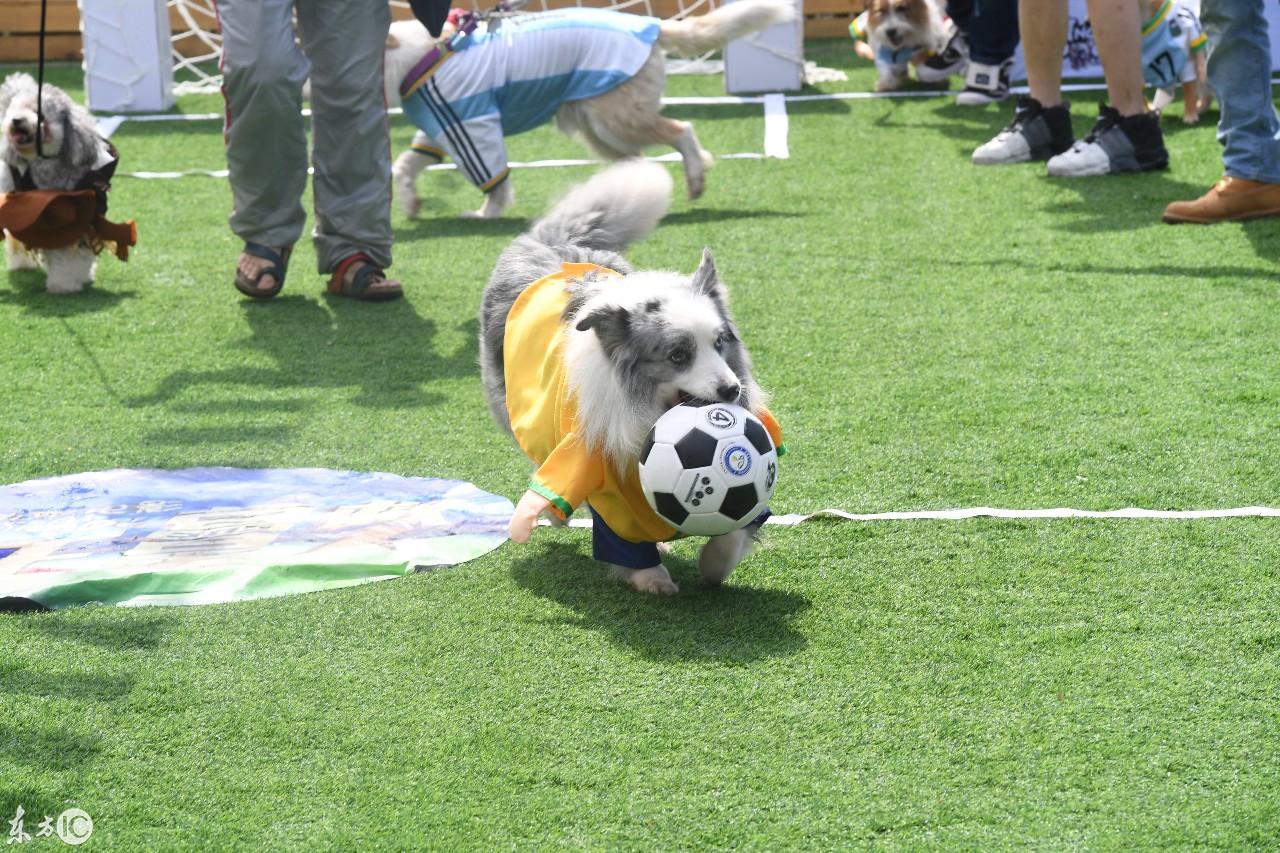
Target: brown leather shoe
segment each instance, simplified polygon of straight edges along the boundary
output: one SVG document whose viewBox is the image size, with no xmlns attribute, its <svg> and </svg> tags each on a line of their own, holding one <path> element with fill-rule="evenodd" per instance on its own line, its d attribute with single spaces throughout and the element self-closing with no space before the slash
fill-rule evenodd
<svg viewBox="0 0 1280 853">
<path fill-rule="evenodd" d="M 1175 202 L 1168 205 L 1163 215 L 1163 221 L 1172 224 L 1187 223 L 1210 224 L 1222 221 L 1246 220 L 1280 215 L 1280 184 L 1263 183 L 1240 178 L 1224 177 L 1207 193 L 1197 200 L 1186 202 Z"/>
</svg>

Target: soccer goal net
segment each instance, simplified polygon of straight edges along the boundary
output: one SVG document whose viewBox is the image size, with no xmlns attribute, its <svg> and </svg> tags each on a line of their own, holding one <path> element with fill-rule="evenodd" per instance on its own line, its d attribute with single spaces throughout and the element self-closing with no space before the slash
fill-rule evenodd
<svg viewBox="0 0 1280 853">
<path fill-rule="evenodd" d="M 217 91 L 221 83 L 218 61 L 221 53 L 221 39 L 213 0 L 167 0 L 171 30 L 175 94 Z M 715 6 L 715 0 L 621 0 L 615 3 L 574 0 L 529 0 L 521 12 L 545 11 L 549 9 L 589 5 L 663 18 L 680 18 L 694 14 L 702 14 Z M 722 66 L 709 55 L 670 70 L 708 73 L 721 70 Z M 393 18 L 399 20 L 413 17 L 407 0 L 389 0 Z M 488 9 L 489 5 L 460 0 L 459 6 L 477 11 Z"/>
</svg>

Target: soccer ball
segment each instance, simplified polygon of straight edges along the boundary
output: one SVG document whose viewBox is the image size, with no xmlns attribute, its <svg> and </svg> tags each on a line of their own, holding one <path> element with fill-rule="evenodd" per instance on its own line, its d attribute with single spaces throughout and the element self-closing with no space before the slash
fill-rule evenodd
<svg viewBox="0 0 1280 853">
<path fill-rule="evenodd" d="M 706 536 L 723 535 L 748 525 L 767 506 L 776 482 L 778 463 L 777 451 L 763 423 L 748 410 L 733 404 L 713 404 L 700 406 L 678 405 L 660 417 L 646 439 L 639 461 L 640 483 L 647 501 L 659 516 L 684 534 Z"/>
</svg>

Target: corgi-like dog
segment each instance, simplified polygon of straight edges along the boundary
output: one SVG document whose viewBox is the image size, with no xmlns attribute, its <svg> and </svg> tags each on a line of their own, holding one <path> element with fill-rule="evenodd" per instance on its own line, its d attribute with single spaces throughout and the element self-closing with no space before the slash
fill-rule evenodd
<svg viewBox="0 0 1280 853">
<path fill-rule="evenodd" d="M 666 53 L 696 56 L 796 16 L 794 0 L 737 0 L 702 15 L 670 20 L 594 8 L 572 8 L 500 18 L 468 28 L 447 25 L 438 43 L 417 20 L 395 22 L 389 30 L 384 65 L 388 106 L 399 104 L 418 130 L 411 147 L 397 158 L 392 171 L 396 194 L 405 213 L 414 217 L 421 207 L 415 182 L 423 169 L 447 156 L 486 196 L 482 208 L 461 214 L 466 218 L 497 218 L 515 201 L 503 139 L 554 120 L 561 131 L 580 138 L 593 153 L 608 161 L 636 155 L 649 146 L 668 145 L 681 153 L 689 198 L 699 198 L 705 187 L 704 171 L 714 163 L 689 123 L 664 117 L 661 113 L 666 80 Z"/>
<path fill-rule="evenodd" d="M 944 18 L 939 5 L 933 0 L 870 0 L 865 10 L 850 25 L 850 32 L 855 40 L 855 52 L 862 58 L 874 61 L 878 75 L 875 90 L 880 92 L 896 90 L 908 79 L 910 65 L 918 63 L 944 48 L 954 30 Z"/>
<path fill-rule="evenodd" d="M 528 542 L 541 514 L 560 524 L 583 502 L 591 504 L 595 558 L 611 565 L 610 576 L 644 593 L 671 594 L 679 590 L 662 561 L 662 545 L 677 533 L 650 508 L 639 486 L 638 462 L 648 431 L 666 410 L 683 402 L 732 402 L 752 411 L 764 422 L 777 446 L 782 441 L 779 427 L 764 405 L 764 395 L 752 375 L 751 360 L 728 309 L 728 292 L 707 249 L 693 275 L 636 269 L 619 253 L 654 230 L 669 208 L 672 181 L 664 166 L 636 159 L 612 166 L 574 189 L 503 252 L 483 293 L 480 323 L 480 365 L 485 397 L 493 417 L 537 466 L 512 518 L 509 533 L 516 543 Z M 704 583 L 721 584 L 753 547 L 766 513 L 745 528 L 707 539 L 697 564 Z"/>
</svg>

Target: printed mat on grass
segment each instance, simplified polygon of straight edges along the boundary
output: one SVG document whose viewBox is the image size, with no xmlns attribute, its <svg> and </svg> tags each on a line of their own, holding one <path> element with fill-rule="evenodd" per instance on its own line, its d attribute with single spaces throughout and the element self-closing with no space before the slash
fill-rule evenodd
<svg viewBox="0 0 1280 853">
<path fill-rule="evenodd" d="M 494 549 L 504 541 L 513 504 L 462 481 L 319 469 L 247 469 L 207 467 L 180 470 L 122 469 L 45 478 L 0 487 L 0 609 L 61 608 L 82 604 L 143 605 L 205 604 L 337 588 L 465 562 Z"/>
</svg>

